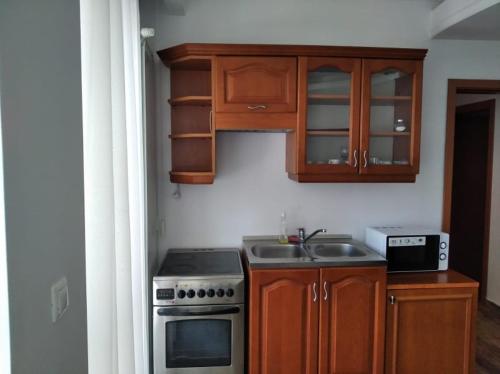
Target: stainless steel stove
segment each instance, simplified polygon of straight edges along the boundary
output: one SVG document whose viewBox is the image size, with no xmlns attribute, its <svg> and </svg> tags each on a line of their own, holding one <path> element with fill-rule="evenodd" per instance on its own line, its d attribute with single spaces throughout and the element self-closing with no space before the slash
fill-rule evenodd
<svg viewBox="0 0 500 374">
<path fill-rule="evenodd" d="M 244 275 L 238 249 L 226 248 L 205 248 L 201 249 L 169 249 L 158 273 L 153 279 L 153 318 L 154 360 L 155 374 L 243 374 L 244 356 Z"/>
</svg>

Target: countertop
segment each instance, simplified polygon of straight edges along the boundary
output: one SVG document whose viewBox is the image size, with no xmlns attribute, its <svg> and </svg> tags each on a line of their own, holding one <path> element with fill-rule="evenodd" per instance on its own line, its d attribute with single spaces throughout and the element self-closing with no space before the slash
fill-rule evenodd
<svg viewBox="0 0 500 374">
<path fill-rule="evenodd" d="M 480 283 L 464 275 L 453 270 L 447 270 L 449 271 L 431 272 L 399 273 L 389 273 L 387 280 L 387 290 L 408 289 L 426 289 L 449 288 L 478 288 Z"/>
</svg>

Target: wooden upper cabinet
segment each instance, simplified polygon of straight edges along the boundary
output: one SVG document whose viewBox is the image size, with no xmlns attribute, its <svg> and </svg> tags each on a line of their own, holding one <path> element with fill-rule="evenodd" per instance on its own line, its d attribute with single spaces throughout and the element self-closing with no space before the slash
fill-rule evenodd
<svg viewBox="0 0 500 374">
<path fill-rule="evenodd" d="M 261 112 L 269 113 L 282 112 L 296 112 L 296 58 L 288 57 L 217 57 L 216 62 L 216 112 L 234 112 L 238 113 Z"/>
<path fill-rule="evenodd" d="M 411 60 L 365 59 L 363 63 L 362 83 L 361 136 L 361 148 L 360 173 L 376 175 L 416 175 L 419 170 L 419 160 L 422 82 L 422 61 Z"/>
<path fill-rule="evenodd" d="M 286 131 L 286 171 L 291 179 L 300 182 L 414 182 L 419 170 L 420 130 L 422 98 L 422 67 L 427 50 L 417 49 L 320 46 L 239 44 L 193 44 L 189 43 L 158 51 L 161 60 L 171 69 L 171 97 L 169 101 L 174 109 L 172 113 L 172 164 L 171 181 L 179 183 L 212 183 L 215 177 L 215 131 Z"/>
<path fill-rule="evenodd" d="M 319 370 L 319 374 L 336 374 L 351 373 L 374 374 L 383 372 L 384 362 L 384 332 L 386 271 L 385 267 L 375 268 L 321 268 L 320 291 Z"/>
<path fill-rule="evenodd" d="M 423 61 L 419 59 L 317 58 L 299 57 L 298 104 L 298 133 L 287 133 L 287 169 L 290 178 L 302 182 L 413 182 L 419 169 L 420 129 Z"/>
<path fill-rule="evenodd" d="M 250 272 L 250 288 L 249 347 L 248 374 L 317 374 L 318 298 L 318 269 L 293 269 L 283 269 L 281 270 L 256 270 Z"/>
</svg>

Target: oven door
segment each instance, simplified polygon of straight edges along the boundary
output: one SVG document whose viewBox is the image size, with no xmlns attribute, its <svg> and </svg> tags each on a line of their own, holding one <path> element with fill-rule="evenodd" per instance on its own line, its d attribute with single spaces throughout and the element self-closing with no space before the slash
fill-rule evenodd
<svg viewBox="0 0 500 374">
<path fill-rule="evenodd" d="M 153 311 L 154 369 L 154 374 L 242 374 L 244 362 L 244 310 L 243 305 L 221 305 L 217 306 L 192 306 L 154 307 Z"/>
</svg>

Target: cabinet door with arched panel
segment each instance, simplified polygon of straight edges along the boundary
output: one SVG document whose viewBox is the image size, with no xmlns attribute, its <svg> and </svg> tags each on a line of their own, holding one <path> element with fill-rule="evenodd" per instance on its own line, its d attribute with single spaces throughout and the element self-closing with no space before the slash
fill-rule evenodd
<svg viewBox="0 0 500 374">
<path fill-rule="evenodd" d="M 301 269 L 284 269 L 266 269 L 250 270 L 249 275 L 249 291 L 250 295 L 249 312 L 249 323 L 248 374 L 317 374 L 319 287 L 318 283 L 319 271 L 313 268 Z"/>
<path fill-rule="evenodd" d="M 419 167 L 419 155 L 421 108 L 422 80 L 422 60 L 397 60 L 363 59 L 362 76 L 360 158 L 360 174 L 409 175 L 418 173 Z"/>
<path fill-rule="evenodd" d="M 315 174 L 357 174 L 359 163 L 359 122 L 361 79 L 361 59 L 351 58 L 321 58 L 299 57 L 299 67 L 298 138 L 301 142 L 299 149 L 299 172 Z"/>
<path fill-rule="evenodd" d="M 321 268 L 320 275 L 319 354 L 319 374 L 353 373 L 382 374 L 384 365 L 384 323 L 385 319 L 386 267 L 347 267 L 343 268 Z"/>
</svg>

